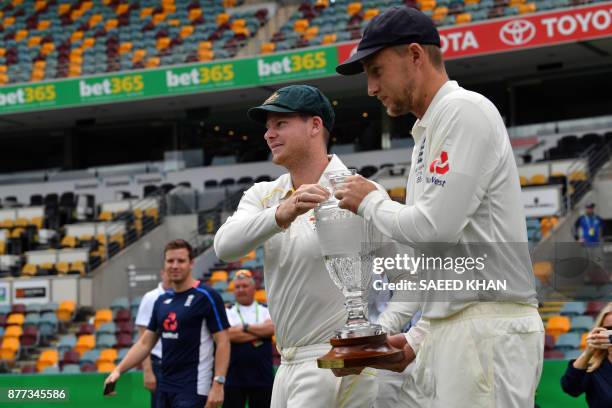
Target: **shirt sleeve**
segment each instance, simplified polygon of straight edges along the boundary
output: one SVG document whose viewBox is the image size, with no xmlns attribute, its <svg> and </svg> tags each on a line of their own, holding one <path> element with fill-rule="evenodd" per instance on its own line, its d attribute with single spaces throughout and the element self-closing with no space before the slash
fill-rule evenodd
<svg viewBox="0 0 612 408">
<path fill-rule="evenodd" d="M 415 325 L 411 327 L 405 335 L 407 342 L 413 350 L 415 355 L 419 353 L 420 347 L 428 334 L 429 334 L 429 321 L 423 318 L 421 318 Z"/>
<path fill-rule="evenodd" d="M 570 395 L 576 397 L 585 392 L 588 385 L 588 381 L 589 377 L 587 374 L 586 369 L 582 370 L 574 367 L 573 364 L 575 360 L 571 360 L 565 373 L 561 379 L 561 386 L 564 391 L 565 392 Z"/>
<path fill-rule="evenodd" d="M 236 326 L 241 325 L 241 322 L 236 312 L 235 307 L 232 307 L 232 308 L 228 310 L 226 308 L 227 319 L 228 317 L 228 322 L 230 326 Z"/>
<path fill-rule="evenodd" d="M 496 153 L 497 149 L 492 144 L 493 125 L 484 116 L 482 109 L 476 103 L 458 99 L 450 102 L 441 110 L 437 122 L 433 121 L 436 145 L 432 144 L 429 150 L 429 160 L 424 169 L 428 178 L 436 177 L 436 183 L 424 181 L 423 194 L 418 197 L 413 205 L 405 205 L 386 199 L 380 191 L 374 191 L 368 194 L 360 205 L 358 213 L 370 221 L 385 235 L 401 243 L 416 246 L 413 244 L 440 242 L 454 243 L 458 242 L 460 234 L 469 221 L 469 217 L 476 211 L 486 192 L 487 182 L 491 177 L 499 160 Z M 432 162 L 439 158 L 438 167 Z"/>
<path fill-rule="evenodd" d="M 268 308 L 260 305 L 261 315 L 260 322 L 264 322 L 267 320 L 271 320 L 271 316 L 270 316 Z"/>
<path fill-rule="evenodd" d="M 237 209 L 231 217 L 230 216 L 217 232 L 214 239 L 214 247 L 216 255 L 221 259 L 225 261 L 235 261 L 262 244 L 275 234 L 283 230 L 277 225 L 275 217 L 277 205 L 269 208 L 264 207 L 257 193 L 257 189 L 262 187 L 256 184 L 245 192 L 239 204 Z"/>
<path fill-rule="evenodd" d="M 201 302 L 206 305 L 204 308 L 204 319 L 206 320 L 206 324 L 211 334 L 224 330 L 230 327 L 222 298 L 214 289 L 208 288 L 200 287 L 195 289 L 197 290 L 207 298 L 208 302 Z"/>
<path fill-rule="evenodd" d="M 144 295 L 140 303 L 135 321 L 136 326 L 146 327 L 149 324 L 153 310 L 153 306 L 155 302 L 156 298 L 153 297 L 149 291 L 148 293 Z"/>
<path fill-rule="evenodd" d="M 159 296 L 155 301 L 153 306 L 152 311 L 148 325 L 147 329 L 149 330 L 157 333 L 159 329 L 157 316 L 158 314 L 159 305 L 161 304 L 161 300 L 163 296 Z"/>
</svg>

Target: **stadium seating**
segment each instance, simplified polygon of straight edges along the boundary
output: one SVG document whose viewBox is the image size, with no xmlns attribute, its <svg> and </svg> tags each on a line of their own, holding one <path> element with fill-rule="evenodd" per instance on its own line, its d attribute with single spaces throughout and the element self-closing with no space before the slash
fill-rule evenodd
<svg viewBox="0 0 612 408">
<path fill-rule="evenodd" d="M 267 21 L 267 9 L 252 11 L 231 10 L 231 15 L 225 7 L 233 2 L 219 0 L 209 0 L 189 2 L 172 0 L 119 3 L 114 1 L 65 3 L 26 0 L 3 8 L 3 45 L 0 51 L 0 84 L 68 77 L 209 60 L 232 57 Z"/>
</svg>

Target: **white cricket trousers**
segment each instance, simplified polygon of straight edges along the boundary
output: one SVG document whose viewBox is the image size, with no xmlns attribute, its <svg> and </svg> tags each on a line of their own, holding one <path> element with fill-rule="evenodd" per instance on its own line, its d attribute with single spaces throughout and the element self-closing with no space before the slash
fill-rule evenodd
<svg viewBox="0 0 612 408">
<path fill-rule="evenodd" d="M 377 395 L 376 369 L 365 368 L 360 375 L 352 375 L 339 378 L 334 375 L 331 370 L 318 368 L 316 360 L 328 352 L 332 346 L 328 344 L 317 344 L 307 346 L 281 349 L 281 364 L 275 376 L 272 395 L 271 408 L 371 408 Z"/>
<path fill-rule="evenodd" d="M 422 408 L 525 408 L 534 406 L 535 393 L 542 372 L 544 344 L 544 329 L 542 319 L 535 307 L 513 303 L 490 303 L 475 304 L 446 319 L 430 319 L 430 332 L 425 338 L 418 354 L 413 374 L 414 382 L 406 382 L 403 387 L 418 386 L 430 402 Z"/>
</svg>

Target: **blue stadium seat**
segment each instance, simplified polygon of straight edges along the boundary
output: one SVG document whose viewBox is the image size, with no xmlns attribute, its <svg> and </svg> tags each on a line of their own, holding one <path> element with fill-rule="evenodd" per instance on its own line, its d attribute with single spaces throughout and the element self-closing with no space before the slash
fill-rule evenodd
<svg viewBox="0 0 612 408">
<path fill-rule="evenodd" d="M 586 310 L 586 306 L 584 302 L 569 302 L 565 304 L 564 304 L 560 312 L 561 315 L 570 316 L 575 316 L 584 314 Z"/>
<path fill-rule="evenodd" d="M 581 315 L 583 316 L 575 316 L 571 318 L 571 326 L 570 331 L 583 332 L 589 331 L 593 328 L 594 321 L 593 317 L 589 316 Z"/>
<path fill-rule="evenodd" d="M 578 349 L 580 345 L 580 341 L 581 339 L 579 334 L 575 333 L 567 333 L 560 336 L 557 340 L 555 347 L 556 350 L 560 350 L 562 351 L 574 349 Z"/>
</svg>

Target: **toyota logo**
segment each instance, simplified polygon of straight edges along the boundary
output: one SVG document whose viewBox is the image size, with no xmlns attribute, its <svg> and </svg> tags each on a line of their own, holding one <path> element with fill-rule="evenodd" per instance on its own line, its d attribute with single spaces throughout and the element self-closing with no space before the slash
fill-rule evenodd
<svg viewBox="0 0 612 408">
<path fill-rule="evenodd" d="M 536 33 L 536 28 L 530 21 L 524 20 L 514 20 L 507 22 L 500 30 L 499 35 L 501 41 L 510 46 L 517 46 L 525 44 L 532 40 Z"/>
</svg>

